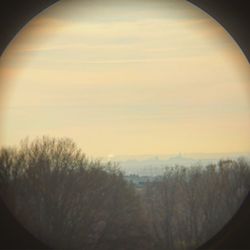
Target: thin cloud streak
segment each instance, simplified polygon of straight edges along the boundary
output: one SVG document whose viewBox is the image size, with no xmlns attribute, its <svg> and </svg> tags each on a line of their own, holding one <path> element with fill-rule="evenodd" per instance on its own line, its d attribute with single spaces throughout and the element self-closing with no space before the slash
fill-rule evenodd
<svg viewBox="0 0 250 250">
<path fill-rule="evenodd" d="M 90 154 L 102 155 L 112 151 L 116 154 L 140 154 L 149 153 L 154 147 L 155 153 L 180 152 L 219 152 L 246 151 L 250 149 L 249 134 L 250 120 L 249 103 L 243 87 L 249 83 L 249 73 L 239 49 L 221 27 L 204 15 L 190 11 L 191 5 L 185 15 L 186 1 L 175 2 L 171 1 L 171 8 L 162 9 L 153 5 L 122 5 L 97 9 L 90 5 L 84 11 L 79 9 L 73 16 L 67 13 L 63 2 L 54 7 L 66 11 L 59 14 L 51 10 L 32 21 L 6 53 L 2 69 L 5 73 L 5 79 L 12 91 L 9 100 L 6 104 L 5 135 L 6 144 L 16 142 L 27 135 L 34 136 L 45 134 L 73 137 Z"/>
</svg>

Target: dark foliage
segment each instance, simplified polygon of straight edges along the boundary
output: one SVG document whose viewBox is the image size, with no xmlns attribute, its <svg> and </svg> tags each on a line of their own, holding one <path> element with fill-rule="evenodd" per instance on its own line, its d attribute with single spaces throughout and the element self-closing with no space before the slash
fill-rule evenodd
<svg viewBox="0 0 250 250">
<path fill-rule="evenodd" d="M 148 181 L 139 187 L 127 181 L 114 163 L 103 163 L 97 160 L 90 160 L 85 155 L 70 139 L 59 139 L 44 137 L 30 142 L 26 139 L 17 148 L 1 148 L 0 153 L 0 193 L 10 210 L 21 223 L 40 240 L 53 247 L 61 249 L 132 250 L 194 249 L 206 241 L 219 231 L 232 217 L 248 192 L 250 183 L 250 165 L 245 159 L 221 161 L 215 165 L 202 166 L 166 168 L 165 174 L 159 178 Z"/>
<path fill-rule="evenodd" d="M 123 179 L 122 175 L 111 163 L 103 164 L 99 161 L 89 161 L 70 139 L 56 139 L 44 137 L 30 143 L 26 140 L 22 143 L 20 148 L 2 149 L 0 153 L 1 175 L 1 192 L 2 196 L 13 213 L 36 237 L 54 247 L 68 249 L 76 248 L 87 249 L 113 249 L 115 243 L 117 249 L 138 249 L 138 244 L 147 246 L 148 238 L 144 229 L 144 218 L 141 212 L 140 201 L 133 187 Z"/>
<path fill-rule="evenodd" d="M 209 165 L 205 167 L 199 166 L 190 168 L 178 167 L 167 169 L 162 179 L 147 184 L 144 191 L 144 202 L 150 223 L 153 237 L 154 235 L 155 249 L 194 249 L 198 247 L 217 233 L 234 215 L 249 191 L 250 179 L 250 165 L 243 158 L 236 161 L 229 160 L 221 161 L 216 165 Z"/>
</svg>

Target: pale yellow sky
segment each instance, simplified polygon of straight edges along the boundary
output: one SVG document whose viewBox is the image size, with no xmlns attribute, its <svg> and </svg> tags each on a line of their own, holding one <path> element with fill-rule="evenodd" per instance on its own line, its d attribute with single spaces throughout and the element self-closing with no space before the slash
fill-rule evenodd
<svg viewBox="0 0 250 250">
<path fill-rule="evenodd" d="M 94 156 L 121 155 L 193 153 L 201 152 L 205 153 L 250 152 L 250 141 L 249 64 L 236 44 L 221 26 L 200 10 L 183 0 L 149 1 L 62 1 L 52 6 L 30 22 L 14 39 L 1 59 L 1 80 L 7 87 L 3 104 L 2 141 L 4 145 L 16 144 L 25 136 L 33 137 L 45 135 L 70 137 L 79 144 L 88 155 Z"/>
</svg>

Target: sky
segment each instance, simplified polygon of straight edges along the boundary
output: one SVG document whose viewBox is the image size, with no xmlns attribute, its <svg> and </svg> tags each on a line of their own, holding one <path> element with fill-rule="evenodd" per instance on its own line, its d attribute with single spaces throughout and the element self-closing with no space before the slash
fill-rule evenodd
<svg viewBox="0 0 250 250">
<path fill-rule="evenodd" d="M 72 138 L 88 155 L 99 157 L 112 157 L 118 155 L 155 155 L 174 154 L 221 153 L 250 152 L 249 64 L 238 46 L 222 26 L 201 10 L 183 0 L 149 1 L 134 0 L 128 1 L 76 1 L 61 1 L 42 12 L 28 23 L 15 37 L 1 58 L 0 67 L 0 75 L 2 92 L 1 141 L 2 145 L 14 145 L 27 136 L 31 138 L 44 135 Z"/>
</svg>

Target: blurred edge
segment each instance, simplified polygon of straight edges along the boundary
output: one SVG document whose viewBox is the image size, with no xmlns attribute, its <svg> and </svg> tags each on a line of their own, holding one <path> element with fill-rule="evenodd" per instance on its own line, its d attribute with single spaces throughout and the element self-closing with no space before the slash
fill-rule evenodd
<svg viewBox="0 0 250 250">
<path fill-rule="evenodd" d="M 1 55 L 10 42 L 21 29 L 34 17 L 42 11 L 58 1 L 59 0 L 24 0 L 20 1 L 16 0 L 1 0 L 0 7 L 0 13 L 1 13 L 0 17 L 1 21 L 0 26 L 0 55 Z"/>
<path fill-rule="evenodd" d="M 205 250 L 228 249 L 250 249 L 250 242 L 249 238 L 250 226 L 250 192 L 246 197 L 240 208 L 230 221 L 224 226 L 222 230 L 204 244 L 197 249 L 199 250 Z"/>
<path fill-rule="evenodd" d="M 250 60 L 250 53 L 249 49 L 250 39 L 248 23 L 249 25 L 249 12 L 248 1 L 240 0 L 187 0 L 191 3 L 197 6 L 206 12 L 221 24 L 230 34 L 238 44 L 244 53 L 249 62 Z M 26 23 L 43 10 L 59 0 L 2 0 L 0 6 L 0 56 L 10 42 Z M 198 249 L 204 249 L 250 249 L 250 243 L 248 235 L 250 231 L 250 195 L 248 195 L 238 212 L 222 230 L 206 243 Z M 49 249 L 46 246 L 37 240 L 17 222 L 8 210 L 3 202 L 0 199 L 0 249 Z"/>
<path fill-rule="evenodd" d="M 34 17 L 46 8 L 58 1 L 59 0 L 1 0 L 0 7 L 0 55 L 2 55 L 5 49 L 11 41 L 22 28 Z M 10 212 L 0 197 L 0 249 L 28 249 L 32 250 L 39 249 L 49 249 L 49 247 L 44 244 L 36 239 L 33 235 L 26 230 L 21 225 L 14 217 Z M 0 81 L 0 98 L 3 87 Z"/>
<path fill-rule="evenodd" d="M 186 0 L 195 5 L 206 12 L 208 14 L 224 27 L 227 31 L 237 43 L 247 58 L 248 62 L 250 62 L 250 51 L 249 47 L 250 43 L 249 23 L 249 13 L 250 7 L 249 0 L 229 0 L 231 1 L 225 0 Z"/>
</svg>

